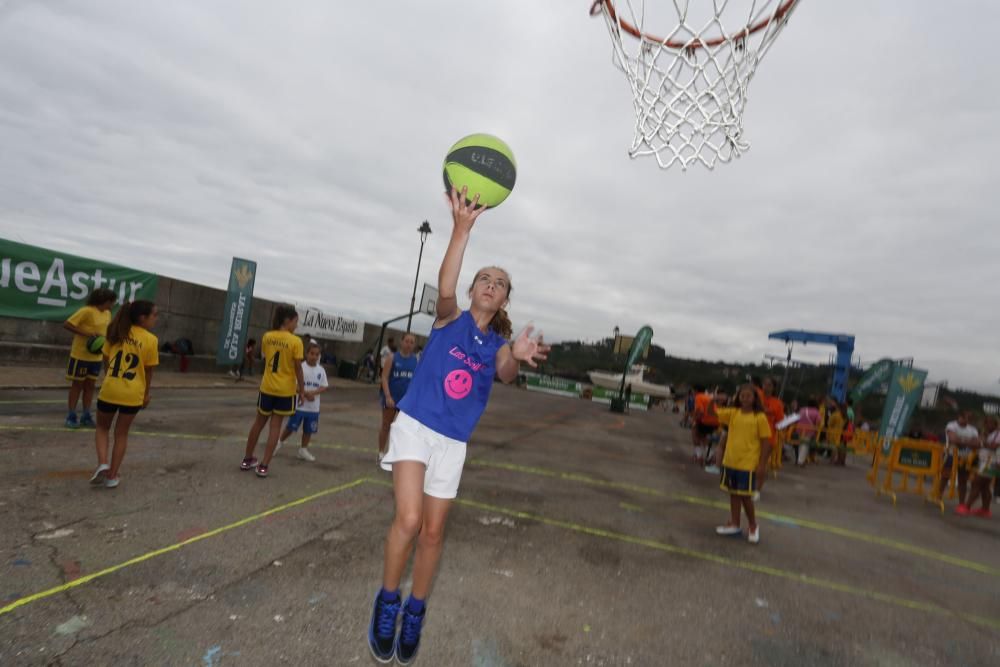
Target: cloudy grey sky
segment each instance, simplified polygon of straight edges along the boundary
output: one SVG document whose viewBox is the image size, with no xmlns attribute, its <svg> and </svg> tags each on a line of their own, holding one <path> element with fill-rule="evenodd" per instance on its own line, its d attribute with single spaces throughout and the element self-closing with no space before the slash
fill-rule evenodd
<svg viewBox="0 0 1000 667">
<path fill-rule="evenodd" d="M 417 225 L 426 218 L 434 230 L 425 249 L 422 279 L 433 283 L 451 225 L 441 194 L 441 162 L 447 146 L 468 133 L 485 130 L 509 141 L 519 162 L 518 184 L 505 205 L 480 217 L 466 260 L 463 284 L 479 265 L 499 263 L 512 273 L 514 326 L 533 320 L 552 339 L 595 339 L 650 323 L 657 342 L 673 354 L 708 359 L 755 360 L 785 348 L 766 339 L 770 330 L 792 328 L 854 333 L 861 360 L 910 355 L 938 381 L 995 392 L 1000 389 L 1000 242 L 996 156 L 1000 154 L 1000 61 L 993 46 L 1000 5 L 993 1 L 934 2 L 804 1 L 752 80 L 744 130 L 753 148 L 738 161 L 718 168 L 660 171 L 652 159 L 628 160 L 633 114 L 627 82 L 611 63 L 610 42 L 602 21 L 588 17 L 589 0 L 482 2 L 181 1 L 158 3 L 127 0 L 9 0 L 0 4 L 0 235 L 223 288 L 232 255 L 258 260 L 257 293 L 376 321 L 407 311 L 418 249 Z M 831 349 L 809 346 L 795 356 L 825 361 Z"/>
</svg>

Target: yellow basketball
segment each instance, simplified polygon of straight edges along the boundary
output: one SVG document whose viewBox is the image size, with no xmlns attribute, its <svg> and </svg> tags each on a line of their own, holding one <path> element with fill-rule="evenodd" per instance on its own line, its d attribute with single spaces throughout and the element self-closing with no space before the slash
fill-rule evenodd
<svg viewBox="0 0 1000 667">
<path fill-rule="evenodd" d="M 446 192 L 450 192 L 453 185 L 460 193 L 463 187 L 467 187 L 467 197 L 470 202 L 475 195 L 479 194 L 479 204 L 488 207 L 496 207 L 505 200 L 514 186 L 516 178 L 516 163 L 510 147 L 502 140 L 489 134 L 479 133 L 467 136 L 457 142 L 449 149 L 444 162 L 443 175 Z"/>
</svg>

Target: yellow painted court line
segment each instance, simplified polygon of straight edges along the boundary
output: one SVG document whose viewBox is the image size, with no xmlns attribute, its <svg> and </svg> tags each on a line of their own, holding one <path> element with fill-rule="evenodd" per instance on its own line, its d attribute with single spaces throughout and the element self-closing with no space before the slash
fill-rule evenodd
<svg viewBox="0 0 1000 667">
<path fill-rule="evenodd" d="M 81 577 L 70 582 L 16 600 L 0 609 L 1 616 L 27 604 L 61 593 L 122 569 L 179 549 L 191 544 L 220 534 L 317 499 L 356 487 L 366 482 L 367 478 L 362 477 L 350 482 L 327 489 L 247 517 L 168 546 L 155 550 L 101 570 Z"/>
<path fill-rule="evenodd" d="M 714 563 L 725 566 L 772 576 L 823 589 L 847 594 L 904 608 L 945 616 L 952 616 L 1000 631 L 1000 619 L 957 612 L 935 604 L 900 597 L 857 586 L 834 581 L 775 567 L 744 561 L 686 548 L 662 542 L 584 525 L 470 500 L 456 499 L 457 504 L 524 520 L 528 520 L 587 535 L 645 547 Z"/>
<path fill-rule="evenodd" d="M 37 404 L 66 404 L 66 397 L 54 399 L 26 399 L 0 400 L 0 405 Z M 189 397 L 175 397 L 165 396 L 163 397 L 157 397 L 157 402 L 161 401 L 178 402 L 220 402 L 221 398 Z M 233 397 L 228 396 L 222 398 L 229 399 Z"/>
<path fill-rule="evenodd" d="M 174 439 L 199 440 L 213 440 L 238 439 L 238 436 L 229 436 L 205 434 L 174 433 L 162 432 L 152 432 L 135 429 L 131 429 L 128 434 L 136 435 L 160 437 Z M 44 426 L 0 425 L 0 431 L 58 432 L 82 434 L 93 434 L 93 428 L 82 428 L 72 429 L 64 427 Z"/>
<path fill-rule="evenodd" d="M 765 511 L 757 508 L 757 516 L 779 524 L 789 524 L 892 549 L 920 557 L 1000 578 L 1000 568 L 965 559 L 904 542 L 799 517 Z M 672 493 L 633 483 L 603 480 L 580 473 L 576 473 L 535 466 L 528 466 L 476 458 L 466 460 L 469 465 L 553 478 L 592 486 L 629 491 L 638 494 L 663 498 L 700 506 L 728 510 L 728 502 L 703 498 L 686 494 Z M 176 439 L 233 440 L 242 441 L 242 436 L 199 435 L 194 434 L 153 432 L 133 430 L 132 434 Z M 0 425 L 0 430 L 45 431 L 76 433 L 81 431 L 57 427 Z M 310 443 L 312 447 L 370 454 L 374 448 L 334 444 Z"/>
<path fill-rule="evenodd" d="M 757 516 L 781 524 L 789 524 L 898 550 L 916 556 L 945 563 L 1000 578 L 1000 569 L 981 563 L 960 558 L 900 541 L 869 534 L 803 518 L 764 511 L 757 508 Z M 578 473 L 571 473 L 534 466 L 525 466 L 482 459 L 468 459 L 468 464 L 548 477 L 595 486 L 625 490 L 645 495 L 654 496 L 707 507 L 729 510 L 729 503 L 685 494 L 671 493 L 636 484 L 603 480 Z"/>
<path fill-rule="evenodd" d="M 148 431 L 137 429 L 130 429 L 130 435 L 135 435 L 173 439 L 245 442 L 246 437 L 241 435 L 222 435 Z M 50 426 L 8 425 L 0 425 L 0 431 L 55 432 L 83 434 L 93 434 L 93 428 L 84 428 L 72 429 L 64 427 Z M 372 453 L 376 450 L 371 447 L 367 448 L 357 447 L 347 445 L 318 443 L 314 441 L 309 446 L 319 448 L 367 453 Z"/>
</svg>

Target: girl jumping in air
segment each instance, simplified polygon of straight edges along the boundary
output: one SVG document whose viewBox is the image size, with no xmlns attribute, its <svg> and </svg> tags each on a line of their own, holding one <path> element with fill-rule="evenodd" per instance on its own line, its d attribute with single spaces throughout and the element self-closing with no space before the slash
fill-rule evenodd
<svg viewBox="0 0 1000 667">
<path fill-rule="evenodd" d="M 519 361 L 536 367 L 536 360 L 544 360 L 549 349 L 540 333 L 533 338 L 529 326 L 510 343 L 511 327 L 505 310 L 511 291 L 510 276 L 502 268 L 488 267 L 478 270 L 469 289 L 470 307 L 464 311 L 458 307 L 456 291 L 463 258 L 475 221 L 485 208 L 478 208 L 478 194 L 468 203 L 465 189 L 449 194 L 454 227 L 439 273 L 439 295 L 435 322 L 421 359 L 391 427 L 388 448 L 380 466 L 392 471 L 396 513 L 385 540 L 382 586 L 375 598 L 367 635 L 371 652 L 379 662 L 409 664 L 416 655 L 426 611 L 426 601 L 442 550 L 444 526 L 451 503 L 456 496 L 466 454 L 466 444 L 486 406 L 495 376 L 508 384 L 517 377 Z M 402 604 L 399 587 L 412 548 L 414 552 L 411 596 Z M 397 619 L 403 615 L 397 635 Z"/>
</svg>

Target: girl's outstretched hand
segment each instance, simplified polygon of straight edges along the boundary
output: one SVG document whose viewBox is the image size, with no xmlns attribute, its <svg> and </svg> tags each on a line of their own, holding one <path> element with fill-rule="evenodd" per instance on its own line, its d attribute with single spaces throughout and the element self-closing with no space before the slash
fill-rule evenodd
<svg viewBox="0 0 1000 667">
<path fill-rule="evenodd" d="M 512 355 L 516 361 L 522 361 L 528 363 L 532 368 L 537 367 L 537 361 L 543 361 L 547 359 L 547 355 L 551 348 L 551 346 L 544 344 L 543 335 L 541 331 L 534 337 L 530 337 L 534 328 L 532 325 L 528 325 L 520 332 L 511 344 Z"/>
<path fill-rule="evenodd" d="M 450 192 L 450 202 L 455 230 L 467 233 L 471 232 L 471 230 L 476 220 L 482 212 L 486 210 L 486 206 L 478 206 L 479 194 L 475 195 L 470 202 L 467 197 L 467 186 L 463 186 L 460 193 L 453 186 Z"/>
</svg>

